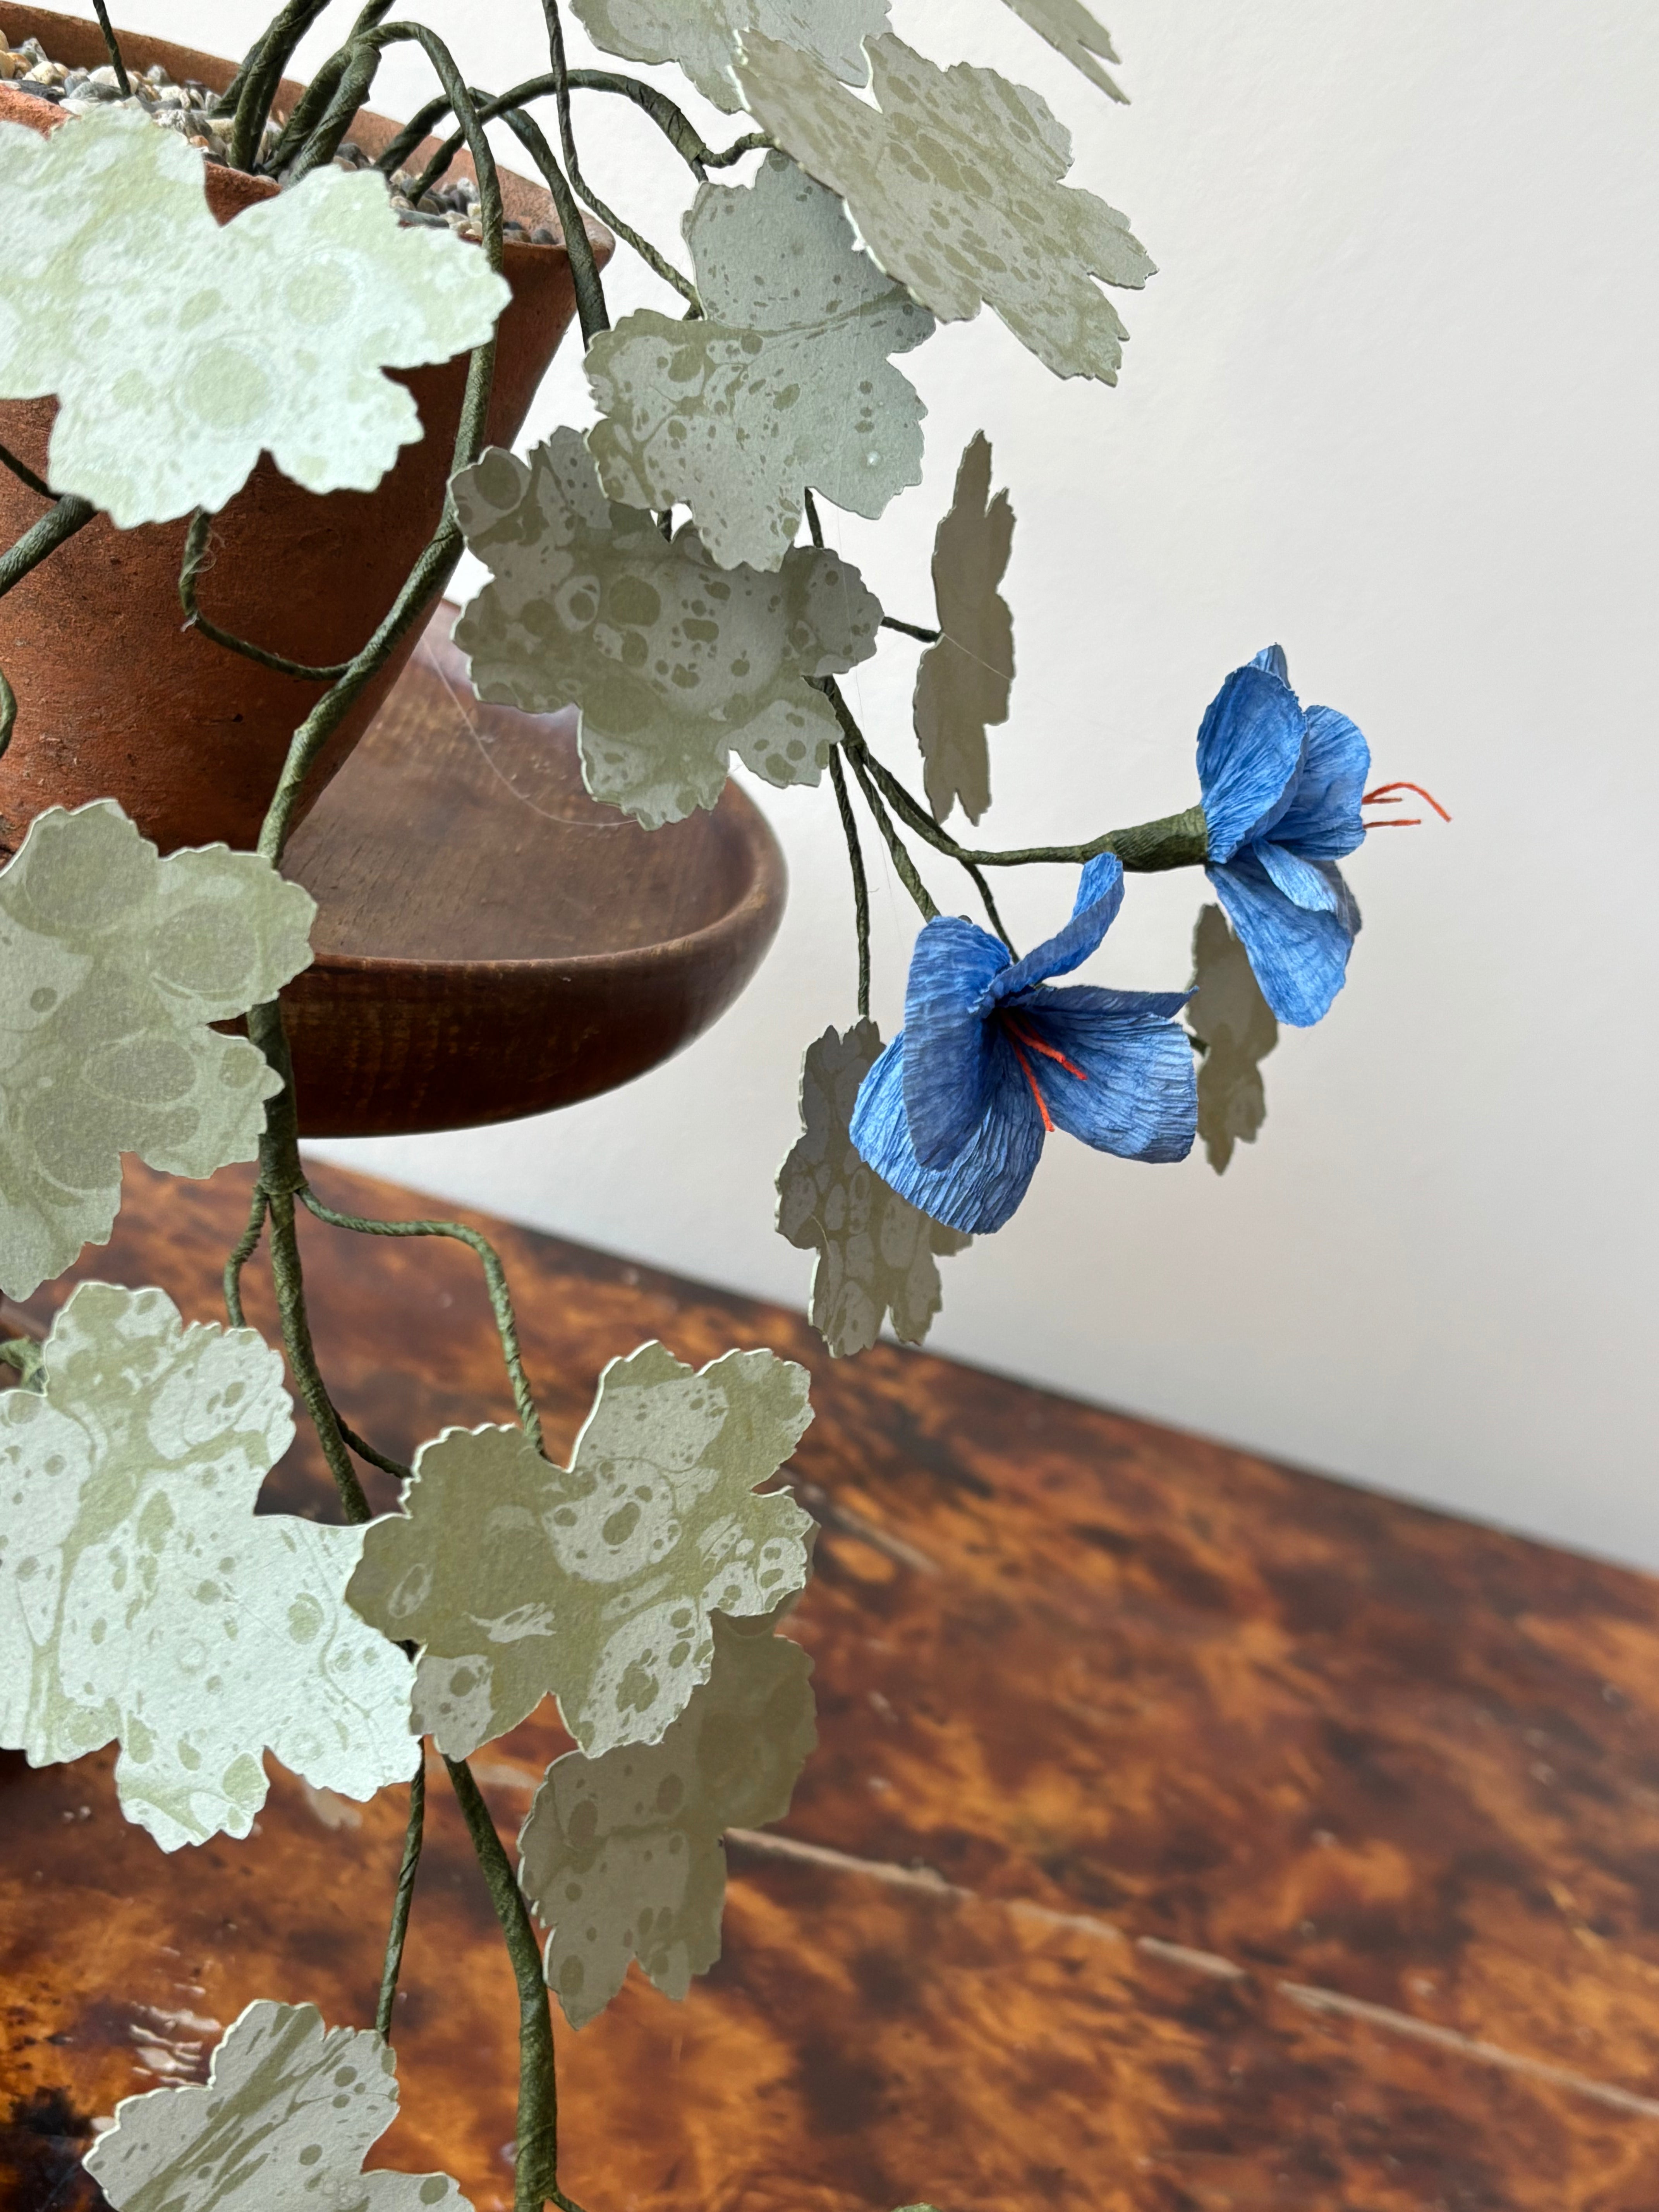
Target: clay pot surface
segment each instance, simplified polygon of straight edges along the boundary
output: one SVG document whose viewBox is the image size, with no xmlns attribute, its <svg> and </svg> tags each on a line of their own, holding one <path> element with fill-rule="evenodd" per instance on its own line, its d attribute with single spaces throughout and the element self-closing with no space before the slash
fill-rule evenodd
<svg viewBox="0 0 1659 2212">
<path fill-rule="evenodd" d="M 252 847 L 292 735 L 325 688 L 264 669 L 183 627 L 177 586 L 189 519 L 120 531 L 101 514 L 0 601 L 0 659 L 20 702 L 16 729 L 0 770 L 0 858 L 13 853 L 36 812 L 112 796 L 162 851 L 216 842 Z M 212 564 L 198 586 L 202 612 L 223 629 L 311 666 L 349 659 L 372 635 L 440 520 L 466 374 L 466 357 L 396 375 L 415 394 L 424 430 L 373 493 L 312 494 L 281 475 L 266 455 L 240 493 L 216 519 Z M 511 444 L 574 309 L 574 283 L 563 245 L 507 244 L 503 268 L 514 295 L 501 319 L 488 432 L 491 443 Z M 90 67 L 107 60 L 97 23 L 0 1 L 0 30 L 14 46 L 33 35 L 56 61 Z M 303 804 L 308 810 L 370 724 L 422 632 L 420 621 L 352 709 L 310 773 Z M 177 79 L 228 85 L 234 64 L 122 30 L 123 56 L 135 71 L 159 62 Z M 56 400 L 0 403 L 0 441 L 44 477 Z M 207 164 L 208 204 L 222 223 L 276 190 L 274 183 Z M 43 512 L 38 495 L 0 468 L 0 544 L 15 541 Z M 47 131 L 65 120 L 57 108 L 0 82 L 0 119 Z M 558 227 L 544 189 L 503 171 L 505 210 L 531 223 Z M 366 110 L 352 127 L 355 142 L 378 155 L 400 126 Z M 284 80 L 276 106 L 286 113 L 303 88 Z M 597 253 L 609 255 L 610 234 L 589 227 Z"/>
</svg>

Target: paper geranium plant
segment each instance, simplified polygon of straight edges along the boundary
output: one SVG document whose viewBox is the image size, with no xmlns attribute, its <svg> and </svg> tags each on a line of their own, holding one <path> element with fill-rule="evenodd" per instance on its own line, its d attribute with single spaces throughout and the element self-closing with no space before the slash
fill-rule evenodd
<svg viewBox="0 0 1659 2212">
<path fill-rule="evenodd" d="M 685 1997 L 742 1931 L 724 1925 L 729 1838 L 787 1819 L 778 1848 L 821 1873 L 822 1798 L 797 1787 L 819 1705 L 861 1774 L 860 1744 L 885 1702 L 852 1694 L 811 1584 L 817 1524 L 851 1525 L 811 1470 L 808 1371 L 754 1343 L 609 1345 L 586 1419 L 566 1451 L 545 1435 L 506 1268 L 476 1226 L 344 1212 L 313 1189 L 301 1131 L 348 1133 L 312 1091 L 318 1023 L 353 1079 L 368 1071 L 378 1129 L 428 1127 L 455 1008 L 511 1001 L 528 974 L 552 1059 L 641 1066 L 641 1007 L 662 1054 L 708 1024 L 732 991 L 736 917 L 756 958 L 781 872 L 742 782 L 787 814 L 797 879 L 815 880 L 826 842 L 847 881 L 778 943 L 769 1017 L 725 1098 L 758 1144 L 788 1129 L 775 1221 L 834 1360 L 871 1358 L 889 1379 L 942 1313 L 947 1286 L 996 1263 L 986 1236 L 1109 1239 L 1115 1284 L 1136 1275 L 1114 1178 L 1186 1158 L 1239 1176 L 1265 1126 L 1265 1057 L 1325 1017 L 1350 971 L 1359 908 L 1342 866 L 1372 829 L 1414 819 L 1345 714 L 1303 706 L 1277 647 L 1235 669 L 1192 727 L 1123 731 L 1107 710 L 1157 696 L 1146 638 L 1108 603 L 1114 562 L 1066 568 L 1042 544 L 1044 506 L 1110 515 L 1078 410 L 1117 405 L 1130 295 L 1155 265 L 1098 187 L 1121 164 L 1122 64 L 1089 0 L 970 0 L 931 11 L 938 52 L 893 28 L 889 0 L 500 0 L 452 11 L 459 42 L 375 0 L 276 6 L 241 58 L 177 84 L 98 4 L 0 52 L 0 1747 L 55 1766 L 103 1755 L 122 1814 L 208 1883 L 243 1853 L 250 1883 L 272 1768 L 361 1803 L 394 1789 L 404 1832 L 388 1911 L 364 1870 L 384 1858 L 380 1814 L 317 1826 L 314 1875 L 347 1927 L 385 1927 L 363 2019 L 325 2025 L 297 1955 L 222 2034 L 207 2080 L 122 2099 L 85 2164 L 113 2212 L 582 2212 L 560 2180 L 561 2125 L 695 2092 L 698 2065 L 617 2081 L 581 2071 L 560 2113 L 555 2030 Z M 465 2147 L 371 2164 L 396 2113 L 395 2030 L 441 2013 L 450 1963 L 405 1939 L 425 1892 L 428 1790 L 452 1795 L 511 1969 L 518 2108 L 484 2167 Z M 309 1238 L 434 1237 L 480 1261 L 515 1416 L 454 1396 L 428 1442 L 381 1435 L 332 1316 L 307 1297 Z M 434 732 L 398 704 L 328 793 L 331 875 L 290 841 L 470 556 L 453 633 L 467 674 L 435 710 L 498 766 L 465 696 L 530 716 L 514 738 L 550 791 L 580 763 L 590 872 L 548 866 L 526 935 L 500 860 L 534 858 L 543 809 L 451 805 Z M 240 1233 L 208 1279 L 143 1288 L 88 1280 L 86 1246 L 144 1280 L 191 1253 L 210 1198 L 137 1268 L 118 1226 L 125 1157 L 163 1176 L 234 1179 Z M 552 1760 L 514 1855 L 478 1753 L 551 1701 L 576 1747 Z M 300 1514 L 264 1510 L 299 1412 L 331 1485 Z M 520 1107 L 505 1021 L 457 1109 L 478 1125 Z M 1144 933 L 1108 937 L 1139 877 L 1170 875 L 1163 953 L 1131 969 Z M 1109 794 L 1165 738 L 1172 811 L 1125 818 Z M 353 951 L 363 855 L 398 866 L 374 952 Z M 1030 50 L 1091 135 L 1081 143 L 1039 92 L 983 64 Z M 653 1138 L 689 1185 L 705 1174 L 687 1129 L 665 1109 Z M 515 21 L 537 48 L 515 84 L 486 82 Z M 1036 1176 L 1051 1136 L 1095 1156 L 1070 1183 Z M 240 2002 L 257 1988 L 227 1919 L 216 1940 Z M 771 1205 L 759 1153 L 721 1205 Z M 1087 776 L 1055 777 L 1063 697 Z M 376 814 L 393 787 L 423 811 L 417 837 Z M 210 44 L 216 13 L 178 0 L 173 28 Z M 533 390 L 568 325 L 581 358 Z M 583 951 L 544 952 L 580 904 Z M 358 1018 L 394 970 L 398 1015 Z"/>
</svg>

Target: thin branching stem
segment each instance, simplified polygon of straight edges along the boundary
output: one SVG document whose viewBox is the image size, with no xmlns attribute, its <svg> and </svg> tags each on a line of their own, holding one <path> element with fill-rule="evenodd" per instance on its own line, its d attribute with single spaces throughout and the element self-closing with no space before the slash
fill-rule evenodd
<svg viewBox="0 0 1659 2212">
<path fill-rule="evenodd" d="M 302 38 L 329 4 L 329 0 L 289 0 L 246 58 L 233 84 L 235 96 L 234 120 L 228 153 L 229 166 L 250 173 L 258 166 L 265 128 L 284 70 Z"/>
<path fill-rule="evenodd" d="M 939 643 L 942 635 L 939 629 L 916 624 L 884 614 L 880 618 L 879 626 L 906 635 L 927 644 Z"/>
<path fill-rule="evenodd" d="M 317 169 L 331 165 L 369 94 L 380 64 L 381 52 L 370 38 L 357 40 L 348 48 L 321 114 L 313 121 L 307 116 L 307 128 L 295 152 L 283 160 L 287 149 L 281 140 L 270 156 L 271 168 L 283 167 L 285 185 L 291 187 Z M 300 121 L 300 109 L 296 107 L 295 123 Z"/>
<path fill-rule="evenodd" d="M 348 672 L 349 662 L 319 667 L 300 663 L 261 647 L 222 629 L 203 614 L 198 600 L 198 579 L 210 566 L 213 515 L 198 509 L 187 534 L 179 585 L 179 599 L 185 618 L 185 628 L 196 629 L 211 642 L 269 669 L 307 682 L 331 684 Z"/>
<path fill-rule="evenodd" d="M 617 72 L 578 69 L 566 70 L 565 81 L 572 93 L 589 91 L 623 97 L 639 107 L 662 132 L 701 181 L 707 169 L 731 167 L 750 152 L 769 149 L 774 142 L 763 131 L 746 132 L 724 149 L 711 149 L 677 104 L 653 85 Z M 450 107 L 441 94 L 416 112 L 379 157 L 375 165 L 389 176 L 405 165 L 417 147 L 441 124 Z M 479 112 L 486 122 L 537 100 L 556 95 L 559 79 L 550 71 L 526 80 L 488 102 Z M 425 174 L 428 183 L 441 175 L 461 146 L 458 135 L 447 142 Z"/>
<path fill-rule="evenodd" d="M 403 1482 L 412 1480 L 413 1468 L 406 1463 L 383 1453 L 362 1437 L 339 1414 L 337 1407 L 336 1417 L 342 1436 L 352 1452 L 367 1463 Z"/>
<path fill-rule="evenodd" d="M 117 36 L 111 21 L 105 0 L 94 0 L 94 9 L 121 96 L 127 99 L 132 95 L 132 88 Z"/>
<path fill-rule="evenodd" d="M 580 2212 L 559 2189 L 557 2182 L 557 2090 L 551 2016 L 541 1955 L 526 1903 L 483 1795 L 465 1762 L 446 1759 L 445 1764 L 500 1923 L 514 1970 L 520 2002 L 520 2077 L 514 2170 L 514 2212 L 540 2212 L 550 2200 L 567 2212 Z"/>
<path fill-rule="evenodd" d="M 504 1267 L 492 1243 L 481 1232 L 465 1224 L 435 1219 L 388 1221 L 356 1215 L 328 1206 L 307 1184 L 297 1193 L 301 1201 L 317 1218 L 337 1229 L 367 1236 L 390 1237 L 440 1237 L 464 1243 L 476 1254 L 482 1265 L 488 1294 L 521 1427 L 538 1452 L 543 1447 L 539 1417 L 524 1365 L 514 1311 Z"/>
<path fill-rule="evenodd" d="M 655 248 L 603 201 L 586 183 L 579 164 L 572 122 L 570 89 L 559 0 L 541 0 L 547 30 L 563 161 L 574 191 L 588 208 L 701 314 L 702 309 L 696 287 Z M 583 250 L 591 257 L 592 249 L 583 235 Z M 568 240 L 568 249 L 574 255 L 578 248 Z"/>
<path fill-rule="evenodd" d="M 55 505 L 0 556 L 0 596 L 9 592 L 94 519 L 98 510 L 88 501 L 70 494 L 57 499 Z"/>
<path fill-rule="evenodd" d="M 408 1821 L 385 1954 L 382 1977 L 376 2012 L 376 2030 L 384 2042 L 391 2043 L 396 1998 L 413 1896 L 423 1842 L 425 1802 L 425 1772 L 423 1759 L 410 1781 Z"/>
<path fill-rule="evenodd" d="M 848 758 L 860 787 L 872 817 L 888 847 L 897 875 L 925 921 L 937 918 L 940 911 L 926 888 L 858 752 L 848 748 Z"/>
<path fill-rule="evenodd" d="M 544 132 L 529 115 L 515 109 L 505 112 L 503 120 L 526 149 L 546 183 L 567 247 L 584 345 L 611 326 L 600 276 L 580 208 Z M 580 255 L 571 250 L 570 240 L 579 237 L 588 249 Z"/>
<path fill-rule="evenodd" d="M 240 1285 L 242 1273 L 259 1243 L 269 1208 L 269 1200 L 262 1184 L 256 1181 L 246 1228 L 228 1259 L 223 1272 L 223 1295 L 228 1319 L 232 1327 L 239 1329 L 246 1326 Z"/>
<path fill-rule="evenodd" d="M 0 464 L 38 495 L 54 502 L 58 497 L 46 482 L 3 445 L 0 445 Z"/>
<path fill-rule="evenodd" d="M 870 911 L 867 878 L 858 826 L 847 787 L 839 747 L 830 752 L 830 772 L 847 845 L 853 885 L 858 958 L 858 1013 L 862 1019 L 869 1015 L 871 968 L 870 948 Z"/>
<path fill-rule="evenodd" d="M 57 499 L 55 504 L 0 557 L 0 596 L 7 592 L 94 518 L 97 509 L 88 502 L 71 495 Z M 17 720 L 18 704 L 15 690 L 3 670 L 0 670 L 0 758 L 5 757 Z"/>
</svg>

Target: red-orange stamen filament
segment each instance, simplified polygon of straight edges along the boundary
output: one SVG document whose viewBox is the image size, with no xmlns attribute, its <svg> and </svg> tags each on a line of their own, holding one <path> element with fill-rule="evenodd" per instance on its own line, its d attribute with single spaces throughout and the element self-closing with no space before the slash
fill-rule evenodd
<svg viewBox="0 0 1659 2212">
<path fill-rule="evenodd" d="M 1079 1080 L 1088 1080 L 1087 1073 L 1059 1050 L 1005 1013 L 1002 1018 L 1006 1028 L 1033 1049 L 1058 1064 Z"/>
<path fill-rule="evenodd" d="M 1024 1075 L 1039 1109 L 1046 1133 L 1053 1133 L 1054 1125 L 1032 1068 L 1019 1044 L 1011 1036 L 1009 1040 L 1012 1050 Z"/>
<path fill-rule="evenodd" d="M 1452 818 L 1449 812 L 1427 789 L 1414 782 L 1401 780 L 1380 786 L 1363 795 L 1362 805 L 1401 803 L 1397 798 L 1389 795 L 1410 791 L 1428 803 L 1443 820 L 1449 823 Z M 1409 823 L 1401 820 L 1397 824 L 1378 823 L 1370 826 L 1419 826 L 1421 817 Z"/>
</svg>

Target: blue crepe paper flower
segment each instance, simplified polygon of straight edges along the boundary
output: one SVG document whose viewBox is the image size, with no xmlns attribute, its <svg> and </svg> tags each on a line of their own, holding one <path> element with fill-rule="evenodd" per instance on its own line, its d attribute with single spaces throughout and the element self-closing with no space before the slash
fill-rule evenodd
<svg viewBox="0 0 1659 2212">
<path fill-rule="evenodd" d="M 1274 645 L 1230 675 L 1206 712 L 1198 738 L 1198 768 L 1207 829 L 1208 877 L 1242 941 L 1274 1015 L 1292 1025 L 1309 1025 L 1321 1019 L 1345 981 L 1347 957 L 1360 924 L 1359 910 L 1334 861 L 1357 848 L 1365 834 L 1359 808 L 1370 763 L 1367 742 L 1351 720 L 1328 707 L 1304 710 L 1290 684 L 1284 651 Z"/>
<path fill-rule="evenodd" d="M 1012 1216 L 1026 1191 L 1049 1128 L 1063 1128 L 1097 1149 L 1152 1163 L 1184 1158 L 1196 1135 L 1194 1057 L 1183 1030 L 1170 1022 L 1190 993 L 1145 994 L 1084 986 L 1049 988 L 1044 979 L 1072 971 L 1098 947 L 1123 901 L 1122 865 L 1109 853 L 1085 866 L 1072 919 L 1058 934 L 1016 963 L 999 941 L 964 918 L 936 916 L 920 933 L 908 972 L 904 1030 L 883 1053 L 860 1087 L 850 1131 L 861 1157 L 899 1194 L 934 1219 L 969 1234 L 997 1230 Z"/>
</svg>

